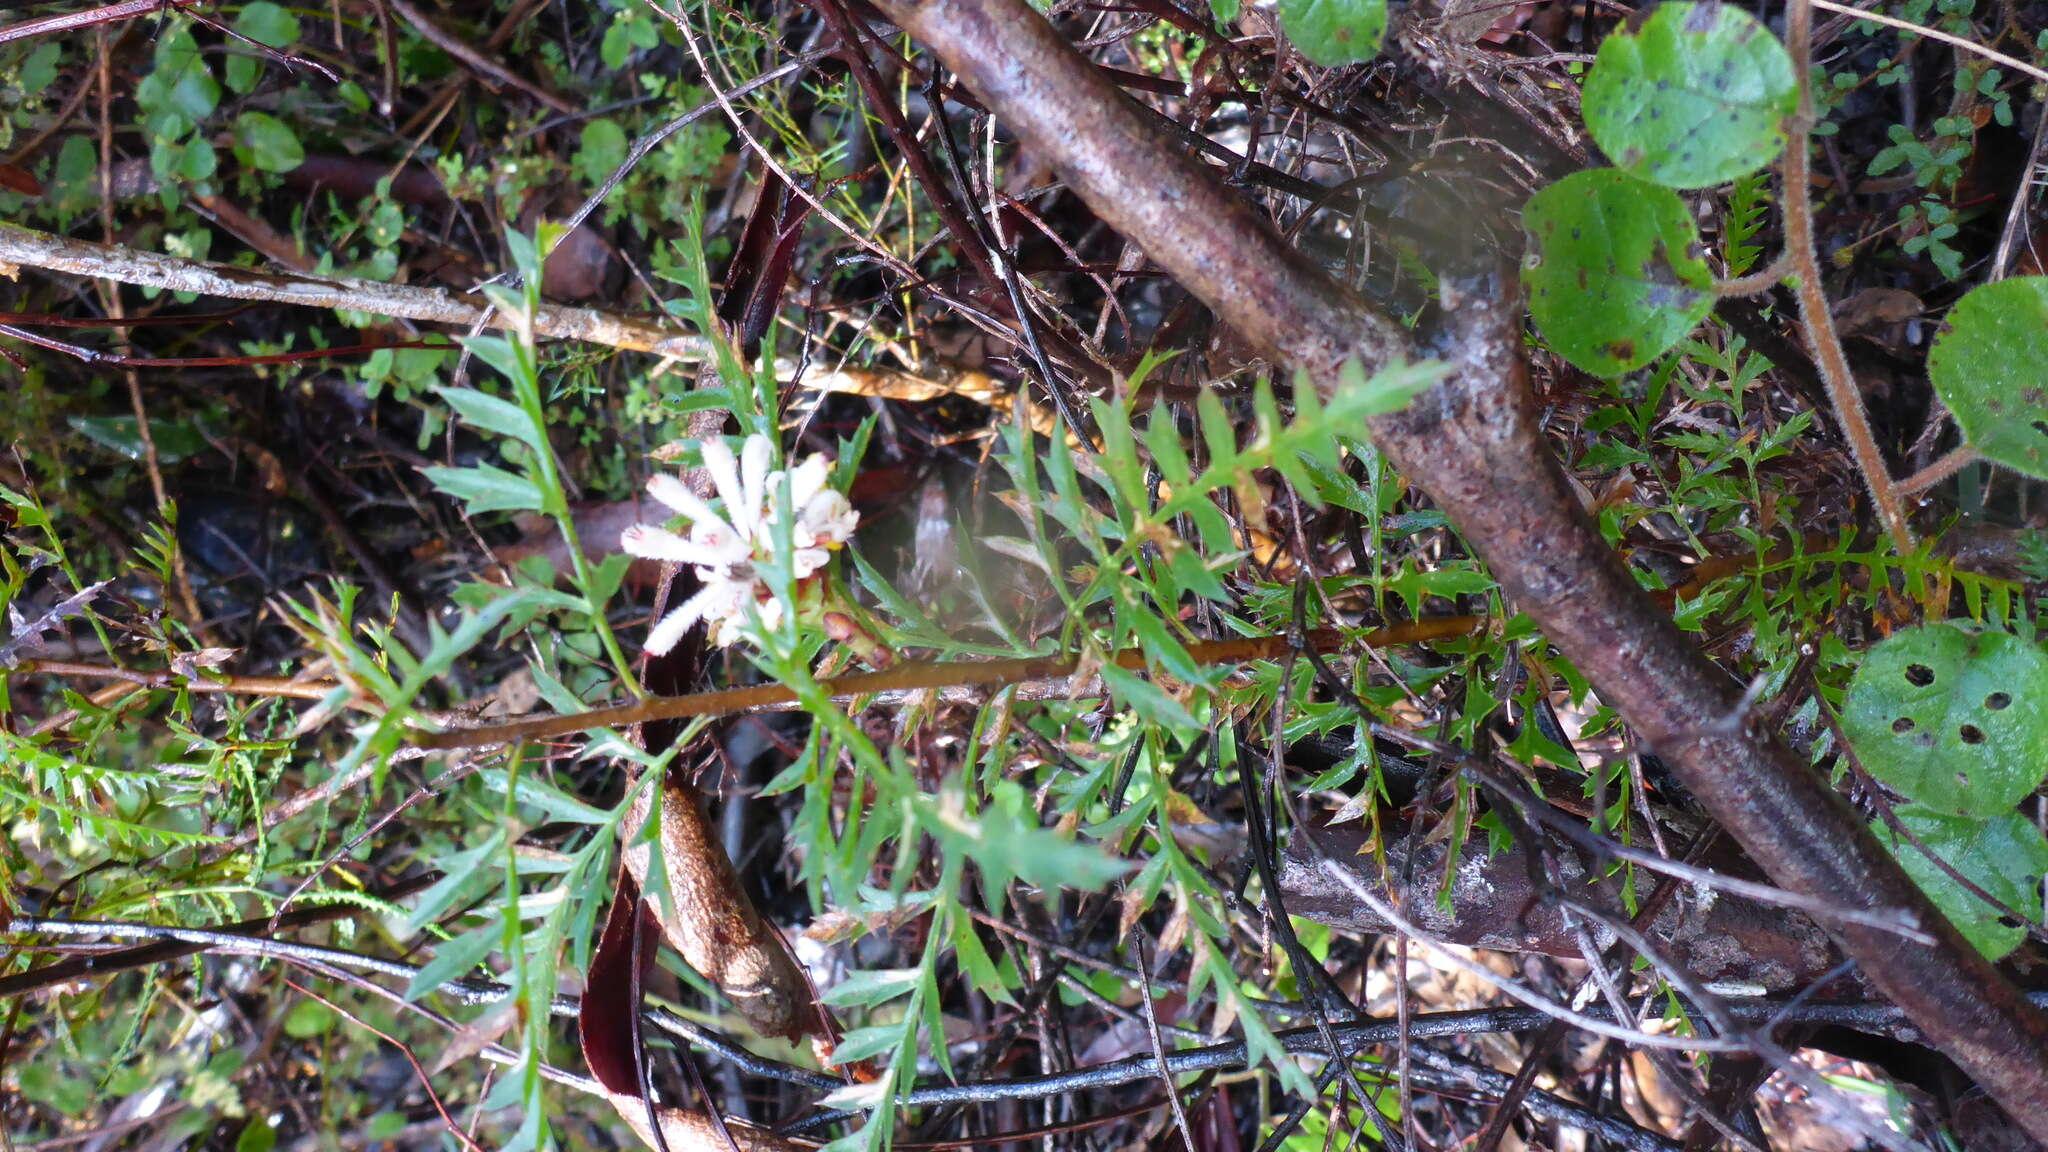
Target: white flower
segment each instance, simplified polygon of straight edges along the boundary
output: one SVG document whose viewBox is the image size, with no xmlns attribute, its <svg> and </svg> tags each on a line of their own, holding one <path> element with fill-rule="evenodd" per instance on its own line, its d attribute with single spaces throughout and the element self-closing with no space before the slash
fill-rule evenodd
<svg viewBox="0 0 2048 1152">
<path fill-rule="evenodd" d="M 699 445 L 702 460 L 723 503 L 723 516 L 674 475 L 658 474 L 647 483 L 648 494 L 690 521 L 686 536 L 652 524 L 634 524 L 621 535 L 621 548 L 633 556 L 693 565 L 702 589 L 659 621 L 646 639 L 646 651 L 657 656 L 668 652 L 700 619 L 709 623 L 711 641 L 723 647 L 738 638 L 750 602 L 766 628 L 773 629 L 781 623 L 783 607 L 757 573 L 756 562 L 774 559 L 781 492 L 786 479 L 792 508 L 790 572 L 801 582 L 825 567 L 831 551 L 849 539 L 859 520 L 843 494 L 826 486 L 829 463 L 822 455 L 813 455 L 786 473 L 768 470 L 773 447 L 767 437 L 755 434 L 746 440 L 737 459 L 723 439 L 708 439 Z"/>
</svg>

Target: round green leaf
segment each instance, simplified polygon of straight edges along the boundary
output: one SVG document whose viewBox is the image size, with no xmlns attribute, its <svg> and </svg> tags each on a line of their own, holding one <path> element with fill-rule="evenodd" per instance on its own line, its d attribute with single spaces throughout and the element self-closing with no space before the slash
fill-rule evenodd
<svg viewBox="0 0 2048 1152">
<path fill-rule="evenodd" d="M 251 111 L 242 114 L 236 121 L 237 136 L 243 148 L 247 150 L 247 162 L 260 169 L 277 172 L 288 172 L 298 167 L 304 160 L 303 148 L 291 128 L 267 113 Z"/>
<path fill-rule="evenodd" d="M 1966 294 L 1948 313 L 1948 330 L 1936 340 L 1929 359 L 1929 379 L 1969 443 L 1986 459 L 2036 477 L 2048 478 L 2048 276 L 2017 277 L 1981 286 Z"/>
<path fill-rule="evenodd" d="M 1674 191 L 1640 181 L 1613 168 L 1578 172 L 1538 192 L 1524 207 L 1523 224 L 1530 240 L 1523 265 L 1531 312 L 1550 346 L 1589 374 L 1612 376 L 1639 367 L 1673 346 L 1704 318 L 1714 303 L 1711 272 L 1695 254 L 1699 240 L 1691 216 Z"/>
<path fill-rule="evenodd" d="M 287 9 L 269 0 L 254 0 L 242 8 L 235 21 L 236 29 L 253 40 L 276 49 L 285 48 L 299 37 L 299 19 Z"/>
<path fill-rule="evenodd" d="M 1903 805 L 1894 811 L 1900 822 L 1931 851 L 1989 895 L 2013 909 L 2038 915 L 2039 887 L 2044 872 L 2048 872 L 2048 839 L 2024 817 L 2010 812 L 1987 818 L 1947 816 L 1918 805 Z M 2026 937 L 2024 926 L 2006 923 L 2001 913 L 1955 880 L 1917 848 L 1881 822 L 1872 829 L 1899 860 L 1905 871 L 1968 941 L 1994 961 L 2012 951 Z"/>
<path fill-rule="evenodd" d="M 1387 25 L 1386 0 L 1280 0 L 1280 17 L 1287 37 L 1308 60 L 1319 66 L 1332 67 L 1371 59 L 1379 50 Z"/>
<path fill-rule="evenodd" d="M 297 1039 L 308 1039 L 323 1035 L 333 1029 L 337 1016 L 333 1009 L 318 1000 L 303 999 L 293 1005 L 284 1020 L 284 1029 L 287 1034 Z"/>
<path fill-rule="evenodd" d="M 616 122 L 609 119 L 599 118 L 586 122 L 581 131 L 579 150 L 574 161 L 579 173 L 588 184 L 600 184 L 609 177 L 624 159 L 631 145 L 626 133 Z"/>
<path fill-rule="evenodd" d="M 1785 145 L 1784 120 L 1796 110 L 1796 81 L 1792 62 L 1783 45 L 1749 14 L 1730 6 L 1675 2 L 1661 5 L 1639 28 L 1614 32 L 1602 42 L 1582 95 L 1583 118 L 1598 144 L 1620 167 L 1644 179 L 1673 188 L 1704 188 L 1731 180 L 1771 163 Z"/>
<path fill-rule="evenodd" d="M 1931 810 L 1956 816 L 2004 815 L 2042 783 L 2048 743 L 2048 652 L 2008 633 L 1972 631 L 1950 624 L 1935 624 L 1897 633 L 1870 651 L 1853 677 L 1842 718 L 1845 732 L 1864 766 L 1883 783 Z"/>
</svg>

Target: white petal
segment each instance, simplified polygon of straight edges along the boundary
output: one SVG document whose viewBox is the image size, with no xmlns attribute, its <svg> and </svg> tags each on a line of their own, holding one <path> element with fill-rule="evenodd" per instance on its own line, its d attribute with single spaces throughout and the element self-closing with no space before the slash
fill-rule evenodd
<svg viewBox="0 0 2048 1152">
<path fill-rule="evenodd" d="M 714 518 L 693 524 L 689 539 L 710 558 L 703 562 L 704 566 L 724 572 L 747 564 L 753 557 L 752 546 L 721 518 Z"/>
<path fill-rule="evenodd" d="M 781 599 L 771 596 L 763 600 L 756 600 L 756 608 L 764 631 L 771 632 L 778 630 L 784 617 Z"/>
<path fill-rule="evenodd" d="M 772 447 L 767 437 L 757 434 L 749 437 L 743 445 L 740 466 L 743 496 L 746 508 L 744 512 L 729 509 L 736 524 L 751 537 L 759 536 L 758 525 L 768 522 L 766 511 L 775 497 L 769 486 L 770 478 L 769 469 Z M 742 517 L 754 523 L 741 525 Z"/>
<path fill-rule="evenodd" d="M 809 576 L 829 562 L 830 553 L 823 548 L 799 546 L 792 557 L 791 568 L 793 577 L 800 580 Z"/>
<path fill-rule="evenodd" d="M 665 473 L 657 473 L 648 480 L 646 487 L 649 495 L 679 514 L 694 520 L 701 518 L 709 512 L 709 506 L 680 477 Z"/>
<path fill-rule="evenodd" d="M 668 530 L 653 525 L 637 524 L 628 527 L 621 535 L 620 543 L 622 550 L 630 555 L 642 558 L 705 566 L 719 566 L 727 561 L 723 554 Z"/>
<path fill-rule="evenodd" d="M 750 514 L 744 507 L 744 496 L 732 452 L 722 439 L 712 438 L 700 442 L 700 451 L 704 465 L 711 475 L 719 494 L 725 502 L 726 514 L 743 535 L 749 535 L 746 523 Z"/>
<path fill-rule="evenodd" d="M 835 490 L 828 489 L 819 493 L 803 507 L 800 525 L 816 544 L 828 546 L 838 545 L 850 539 L 860 519 L 845 497 Z"/>
<path fill-rule="evenodd" d="M 644 645 L 645 651 L 654 656 L 665 655 L 675 647 L 700 617 L 698 598 L 694 596 L 690 601 L 669 612 L 650 632 Z"/>
<path fill-rule="evenodd" d="M 829 470 L 829 463 L 822 454 L 813 454 L 790 471 L 791 496 L 792 506 L 799 509 L 805 508 L 824 488 Z"/>
</svg>

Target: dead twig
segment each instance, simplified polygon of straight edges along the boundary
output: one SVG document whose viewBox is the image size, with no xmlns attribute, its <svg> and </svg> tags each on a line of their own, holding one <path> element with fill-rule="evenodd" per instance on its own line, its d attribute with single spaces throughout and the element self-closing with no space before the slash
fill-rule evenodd
<svg viewBox="0 0 2048 1152">
<path fill-rule="evenodd" d="M 171 291 L 346 310 L 463 327 L 483 321 L 486 327 L 510 329 L 517 321 L 494 315 L 488 301 L 481 295 L 352 278 L 262 271 L 213 262 L 184 259 L 112 244 L 97 244 L 8 224 L 0 225 L 0 275 L 12 276 L 27 267 Z M 543 303 L 532 318 L 536 336 L 580 341 L 696 362 L 709 352 L 705 341 L 663 320 Z"/>
</svg>

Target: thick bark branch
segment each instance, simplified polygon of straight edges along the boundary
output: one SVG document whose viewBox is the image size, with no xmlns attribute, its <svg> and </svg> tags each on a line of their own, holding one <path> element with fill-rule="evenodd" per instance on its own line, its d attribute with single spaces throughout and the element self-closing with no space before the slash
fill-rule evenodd
<svg viewBox="0 0 2048 1152">
<path fill-rule="evenodd" d="M 2048 1138 L 2048 1021 L 1946 923 L 1867 830 L 1853 809 L 1785 745 L 1749 727 L 1739 686 L 1700 654 L 1642 592 L 1604 543 L 1543 443 L 1521 352 L 1522 311 L 1513 280 L 1498 272 L 1443 280 L 1446 327 L 1431 340 L 1419 343 L 1307 262 L 1197 161 L 1171 147 L 1119 90 L 1020 0 L 878 0 L 890 17 L 930 48 L 1102 218 L 1135 242 L 1242 334 L 1327 388 L 1344 359 L 1356 357 L 1369 372 L 1404 355 L 1429 355 L 1451 362 L 1456 373 L 1407 409 L 1373 422 L 1373 442 L 1433 497 L 1485 559 L 1511 599 L 1533 617 L 1778 884 L 1809 895 L 1861 907 L 1908 909 L 1937 937 L 1934 946 L 1913 945 L 1874 928 L 1838 923 L 1828 927 L 1872 981 L 2038 1139 Z"/>
</svg>

